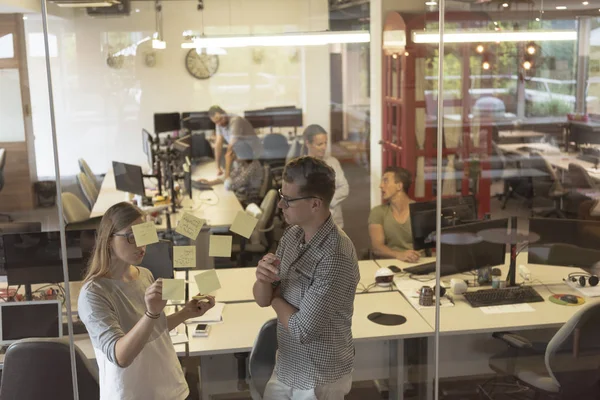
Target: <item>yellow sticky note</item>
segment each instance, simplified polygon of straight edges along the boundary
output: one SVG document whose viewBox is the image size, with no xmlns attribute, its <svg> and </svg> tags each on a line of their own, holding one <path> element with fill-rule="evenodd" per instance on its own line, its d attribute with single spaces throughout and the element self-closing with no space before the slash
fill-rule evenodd
<svg viewBox="0 0 600 400">
<path fill-rule="evenodd" d="M 230 229 L 232 232 L 237 233 L 246 238 L 249 239 L 254 229 L 258 222 L 256 218 L 243 211 L 239 211 Z"/>
<path fill-rule="evenodd" d="M 194 268 L 196 265 L 196 246 L 173 246 L 173 254 L 174 268 Z"/>
<path fill-rule="evenodd" d="M 232 244 L 232 236 L 216 235 L 211 235 L 209 243 L 209 257 L 225 257 L 229 258 L 231 256 Z"/>
<path fill-rule="evenodd" d="M 187 164 L 183 164 L 183 169 L 185 173 L 189 173 L 189 166 Z"/>
<path fill-rule="evenodd" d="M 205 220 L 199 218 L 192 215 L 188 213 L 184 213 L 176 228 L 176 232 L 195 241 L 201 229 L 205 222 Z"/>
<path fill-rule="evenodd" d="M 159 242 L 158 238 L 156 228 L 153 222 L 147 222 L 131 226 L 134 235 L 136 244 L 138 247 L 155 243 Z"/>
<path fill-rule="evenodd" d="M 212 269 L 212 270 L 195 275 L 195 279 L 199 293 L 204 294 L 208 294 L 221 288 L 220 282 L 217 275 L 216 270 Z"/>
<path fill-rule="evenodd" d="M 168 300 L 185 301 L 185 280 L 181 279 L 162 279 L 162 300 Z"/>
</svg>

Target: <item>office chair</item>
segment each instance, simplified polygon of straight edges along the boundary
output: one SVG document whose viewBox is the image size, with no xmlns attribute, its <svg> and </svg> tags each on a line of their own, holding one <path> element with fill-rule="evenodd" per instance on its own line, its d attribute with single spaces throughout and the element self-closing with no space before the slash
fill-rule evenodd
<svg viewBox="0 0 600 400">
<path fill-rule="evenodd" d="M 100 188 L 100 184 L 93 173 L 93 172 L 87 163 L 84 159 L 80 158 L 78 161 L 79 167 L 80 167 L 80 171 L 86 175 L 93 184 L 97 190 L 101 189 Z"/>
<path fill-rule="evenodd" d="M 259 196 L 262 202 L 268 192 L 272 187 L 273 180 L 271 172 L 271 168 L 268 164 L 264 164 L 266 165 L 263 165 L 264 171 L 262 185 L 259 192 Z"/>
<path fill-rule="evenodd" d="M 61 194 L 63 206 L 63 215 L 64 219 L 67 224 L 83 222 L 89 219 L 91 211 L 77 196 L 69 192 L 65 192 Z"/>
<path fill-rule="evenodd" d="M 81 190 L 83 193 L 87 201 L 90 208 L 91 209 L 94 205 L 99 195 L 98 191 L 94 184 L 87 175 L 83 173 L 79 173 L 76 177 Z"/>
<path fill-rule="evenodd" d="M 547 344 L 533 343 L 521 336 L 511 333 L 494 333 L 493 337 L 503 341 L 509 346 L 504 353 L 491 357 L 489 364 L 490 368 L 501 375 L 512 377 L 518 384 L 531 389 L 536 393 L 536 398 L 577 399 L 593 391 L 597 393 L 600 376 L 600 345 L 597 338 L 600 333 L 600 302 L 593 302 L 584 306 L 561 327 Z M 494 397 L 489 382 L 479 386 L 480 392 L 490 400 Z"/>
<path fill-rule="evenodd" d="M 524 199 L 530 204 L 533 198 L 532 178 L 522 174 L 523 170 L 529 167 L 529 160 L 525 159 L 521 159 L 517 168 L 514 164 L 518 162 L 509 160 L 495 143 L 491 143 L 494 157 L 493 169 L 500 167 L 502 171 L 503 187 L 503 192 L 499 197 L 502 202 L 501 209 L 505 209 L 510 199 L 517 196 Z"/>
<path fill-rule="evenodd" d="M 545 177 L 538 177 L 532 180 L 534 193 L 535 197 L 539 194 L 549 198 L 553 201 L 553 207 L 536 207 L 532 209 L 532 214 L 535 216 L 548 218 L 549 217 L 566 218 L 565 214 L 562 210 L 562 204 L 570 192 L 564 188 L 556 171 L 548 161 L 540 152 L 532 152 L 531 157 L 533 161 L 532 166 L 548 175 Z"/>
<path fill-rule="evenodd" d="M 274 227 L 274 219 L 277 208 L 278 195 L 276 189 L 271 189 L 264 198 L 260 206 L 262 213 L 256 226 L 249 239 L 242 238 L 239 242 L 234 242 L 232 246 L 232 253 L 238 253 L 238 267 L 245 267 L 250 260 L 255 256 L 261 256 L 268 252 L 273 242 L 272 237 L 269 233 L 273 231 Z"/>
<path fill-rule="evenodd" d="M 262 158 L 269 160 L 283 160 L 283 164 L 284 163 L 289 150 L 289 146 L 287 138 L 283 135 L 278 133 L 272 133 L 266 135 L 263 140 L 263 151 Z"/>
<path fill-rule="evenodd" d="M 570 192 L 566 200 L 564 209 L 570 214 L 575 215 L 578 213 L 580 205 L 585 201 L 590 200 L 587 196 L 577 191 L 577 189 L 591 189 L 600 190 L 600 186 L 592 180 L 585 168 L 578 164 L 574 163 L 569 163 L 568 168 L 567 175 L 569 183 Z"/>
<path fill-rule="evenodd" d="M 277 319 L 275 318 L 266 322 L 262 327 L 256 339 L 249 358 L 250 392 L 253 400 L 259 400 L 263 397 L 266 386 L 272 375 L 276 360 L 276 353 L 278 348 L 277 339 Z"/>
<path fill-rule="evenodd" d="M 5 181 L 4 176 L 4 170 L 6 162 L 6 149 L 0 148 L 0 191 L 2 191 L 4 184 Z M 4 214 L 0 213 L 0 217 L 4 217 L 9 221 L 7 222 L 12 222 L 13 220 L 11 216 L 7 214 Z"/>
<path fill-rule="evenodd" d="M 10 345 L 5 355 L 0 392 L 0 400 L 37 400 L 47 398 L 51 398 L 67 400 L 74 398 L 72 382 L 69 343 L 67 338 L 33 338 L 20 340 Z M 97 366 L 88 360 L 81 350 L 75 344 L 75 352 L 79 395 L 79 399 L 94 400 L 100 398 Z"/>
</svg>

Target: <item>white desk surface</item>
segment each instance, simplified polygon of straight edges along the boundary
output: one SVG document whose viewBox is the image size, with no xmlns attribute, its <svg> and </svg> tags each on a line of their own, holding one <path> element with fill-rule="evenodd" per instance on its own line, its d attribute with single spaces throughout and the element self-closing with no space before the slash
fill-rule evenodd
<svg viewBox="0 0 600 400">
<path fill-rule="evenodd" d="M 499 133 L 500 138 L 536 138 L 543 137 L 547 134 L 540 132 L 528 130 L 520 131 L 522 130 L 500 130 Z"/>
<path fill-rule="evenodd" d="M 353 323 L 352 328 L 354 339 L 358 341 L 399 339 L 404 338 L 420 337 L 433 335 L 433 329 L 410 305 L 398 292 L 389 292 L 387 293 L 376 293 L 366 296 L 355 296 Z M 277 316 L 271 307 L 261 308 L 253 302 L 226 304 L 223 313 L 223 323 L 212 325 L 209 336 L 200 338 L 190 337 L 189 348 L 190 356 L 203 356 L 250 351 L 263 324 L 268 320 Z M 407 322 L 403 325 L 393 326 L 386 326 L 373 323 L 366 317 L 373 312 L 400 314 L 407 318 Z"/>
<path fill-rule="evenodd" d="M 229 226 L 231 225 L 238 211 L 242 211 L 243 209 L 239 201 L 233 192 L 225 190 L 224 184 L 214 185 L 212 191 L 203 191 L 193 190 L 193 200 L 186 196 L 182 202 L 183 208 L 177 213 L 171 215 L 171 224 L 174 229 L 184 212 L 188 212 L 207 221 L 207 225 L 212 227 Z M 90 218 L 102 216 L 113 205 L 123 201 L 128 201 L 128 194 L 117 190 L 112 169 L 110 169 L 105 176 L 100 190 L 98 198 L 91 212 Z M 193 167 L 192 179 L 216 179 L 216 171 L 215 162 L 211 161 Z M 157 226 L 157 229 L 166 229 L 166 221 L 161 225 Z"/>
<path fill-rule="evenodd" d="M 217 269 L 216 272 L 222 287 L 212 294 L 216 297 L 217 301 L 227 303 L 250 302 L 254 301 L 252 290 L 256 277 L 256 267 L 248 267 L 244 268 L 239 268 Z M 366 261 L 359 261 L 359 267 L 361 278 L 357 289 L 357 293 L 361 293 L 366 288 L 374 283 L 374 277 L 375 273 L 379 267 L 372 261 L 368 260 Z M 189 292 L 191 297 L 196 294 L 196 288 L 194 276 L 201 273 L 206 272 L 206 270 L 190 270 L 189 275 L 190 288 Z M 368 293 L 390 291 L 390 288 L 377 286 L 374 286 L 369 289 Z M 179 279 L 185 278 L 185 271 L 177 271 L 175 276 Z"/>
<path fill-rule="evenodd" d="M 532 312 L 506 313 L 502 314 L 486 314 L 478 308 L 472 308 L 462 295 L 452 295 L 456 306 L 441 308 L 440 327 L 443 335 L 493 332 L 503 330 L 518 330 L 559 327 L 567 321 L 573 314 L 579 310 L 580 306 L 562 306 L 550 302 L 548 298 L 552 293 L 581 295 L 576 290 L 572 289 L 561 280 L 571 272 L 583 272 L 580 268 L 527 264 L 527 252 L 521 252 L 517 258 L 517 265 L 523 264 L 527 266 L 531 274 L 531 284 L 546 301 L 538 303 L 528 303 L 536 310 Z M 418 312 L 431 326 L 435 326 L 435 308 L 418 309 Z M 396 265 L 401 268 L 411 265 L 394 260 L 378 260 L 380 265 Z M 468 279 L 467 274 L 457 276 L 445 276 L 441 278 L 443 282 L 449 282 L 453 277 Z M 432 280 L 421 284 L 433 287 L 436 282 L 431 274 Z M 600 301 L 600 297 L 595 298 L 585 298 L 586 302 Z M 492 286 L 468 288 L 469 290 L 488 289 Z M 501 267 L 504 277 L 508 270 L 507 265 Z M 517 271 L 517 283 L 523 283 L 522 279 Z M 422 258 L 423 262 L 432 261 L 436 258 Z M 506 263 L 509 259 L 507 254 Z"/>
<path fill-rule="evenodd" d="M 529 153 L 525 151 L 519 150 L 519 148 L 524 146 L 540 150 L 543 157 L 554 167 L 564 171 L 568 170 L 568 165 L 571 163 L 577 164 L 585 168 L 593 179 L 600 180 L 600 168 L 597 173 L 593 171 L 594 167 L 593 163 L 578 159 L 576 152 L 569 153 L 561 152 L 557 153 L 557 147 L 544 143 L 519 143 L 517 144 L 502 144 L 498 146 L 504 152 L 516 154 L 523 157 L 528 157 Z"/>
</svg>

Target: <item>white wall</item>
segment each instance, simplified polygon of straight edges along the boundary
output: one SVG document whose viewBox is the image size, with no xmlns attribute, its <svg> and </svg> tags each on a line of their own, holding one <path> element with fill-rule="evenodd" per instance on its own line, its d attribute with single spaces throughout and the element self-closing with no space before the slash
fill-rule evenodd
<svg viewBox="0 0 600 400">
<path fill-rule="evenodd" d="M 55 36 L 56 47 L 51 61 L 61 175 L 71 175 L 78 172 L 77 158 L 84 157 L 96 173 L 105 172 L 113 159 L 144 165 L 146 159 L 141 149 L 141 128 L 153 129 L 153 113 L 176 111 L 202 111 L 217 103 L 231 113 L 279 105 L 294 105 L 305 109 L 304 121 L 329 126 L 329 54 L 326 47 L 304 51 L 293 48 L 262 48 L 263 60 L 257 63 L 254 50 L 249 48 L 229 49 L 227 55 L 220 56 L 220 66 L 216 75 L 206 80 L 197 80 L 187 73 L 184 62 L 186 50 L 181 48 L 183 30 L 203 31 L 207 34 L 270 33 L 327 29 L 327 0 L 206 0 L 204 15 L 196 10 L 196 1 L 163 1 L 163 26 L 167 49 L 156 51 L 157 63 L 152 69 L 144 64 L 145 54 L 152 51 L 150 42 L 141 43 L 134 55 L 127 57 L 121 69 L 111 69 L 106 64 L 107 56 L 152 34 L 155 30 L 154 2 L 132 2 L 132 16 L 125 18 L 90 18 L 81 10 L 76 10 L 73 18 L 53 18 L 49 24 L 50 33 Z M 26 21 L 29 70 L 38 177 L 53 176 L 53 167 L 46 78 L 41 33 L 41 19 L 31 16 Z M 310 75 L 303 75 L 303 71 L 310 71 Z"/>
</svg>

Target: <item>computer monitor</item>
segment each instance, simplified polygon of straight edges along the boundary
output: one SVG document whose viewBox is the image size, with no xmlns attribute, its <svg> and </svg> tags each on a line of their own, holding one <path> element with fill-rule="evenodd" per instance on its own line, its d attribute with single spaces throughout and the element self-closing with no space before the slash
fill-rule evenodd
<svg viewBox="0 0 600 400">
<path fill-rule="evenodd" d="M 173 262 L 173 245 L 171 241 L 161 240 L 159 242 L 146 247 L 146 252 L 140 265 L 150 271 L 155 279 L 162 278 L 167 279 L 171 279 L 174 277 Z"/>
<path fill-rule="evenodd" d="M 120 162 L 113 161 L 113 168 L 116 187 L 117 190 L 134 194 L 145 196 L 145 190 L 143 178 L 142 167 Z"/>
<path fill-rule="evenodd" d="M 26 285 L 50 283 L 59 283 L 64 281 L 62 266 L 62 260 L 60 232 L 56 231 L 46 232 L 9 234 L 1 235 L 4 246 L 5 266 L 7 273 L 7 281 L 9 285 Z M 92 254 L 95 243 L 95 230 L 73 230 L 66 232 L 67 261 L 70 281 L 81 281 L 87 268 L 88 262 Z"/>
<path fill-rule="evenodd" d="M 20 233 L 41 232 L 42 225 L 41 222 L 12 222 L 8 223 L 0 223 L 0 275 L 6 275 L 5 264 L 4 247 L 4 243 L 1 235 L 5 234 L 16 233 Z"/>
<path fill-rule="evenodd" d="M 196 133 L 192 135 L 191 144 L 191 160 L 197 160 L 201 159 L 205 157 L 209 158 L 214 159 L 214 152 L 209 142 L 206 137 L 206 133 Z"/>
<path fill-rule="evenodd" d="M 508 219 L 500 219 L 496 220 L 489 220 L 457 226 L 444 228 L 440 231 L 441 249 L 440 260 L 441 268 L 440 272 L 442 276 L 450 275 L 472 271 L 480 268 L 497 266 L 505 264 L 506 250 L 506 243 L 495 243 L 486 241 L 483 237 L 478 235 L 478 232 L 491 229 L 502 229 L 508 233 Z"/>
<path fill-rule="evenodd" d="M 61 302 L 57 300 L 42 300 L 38 301 L 8 302 L 0 302 L 0 344 L 7 345 L 21 339 L 30 338 L 58 338 L 62 336 L 62 315 Z"/>
<path fill-rule="evenodd" d="M 181 117 L 179 113 L 154 113 L 154 130 L 156 134 L 159 134 L 165 132 L 179 131 L 181 127 Z"/>
<path fill-rule="evenodd" d="M 181 115 L 181 122 L 182 128 L 189 130 L 190 132 L 197 131 L 210 131 L 216 129 L 215 125 L 210 119 L 208 112 L 183 112 Z"/>
<path fill-rule="evenodd" d="M 423 202 L 411 203 L 409 206 L 414 249 L 417 250 L 435 248 L 436 219 L 436 201 Z M 463 196 L 463 197 L 442 198 L 442 227 L 454 226 L 477 221 L 477 208 L 476 201 L 474 196 Z"/>
<path fill-rule="evenodd" d="M 153 169 L 154 161 L 154 152 L 153 147 L 154 139 L 152 135 L 146 130 L 142 128 L 142 140 L 143 150 L 147 157 L 149 166 Z"/>
<path fill-rule="evenodd" d="M 600 261 L 600 221 L 542 218 L 530 218 L 529 223 L 528 263 L 549 265 L 572 266 L 586 268 L 591 267 Z"/>
</svg>

